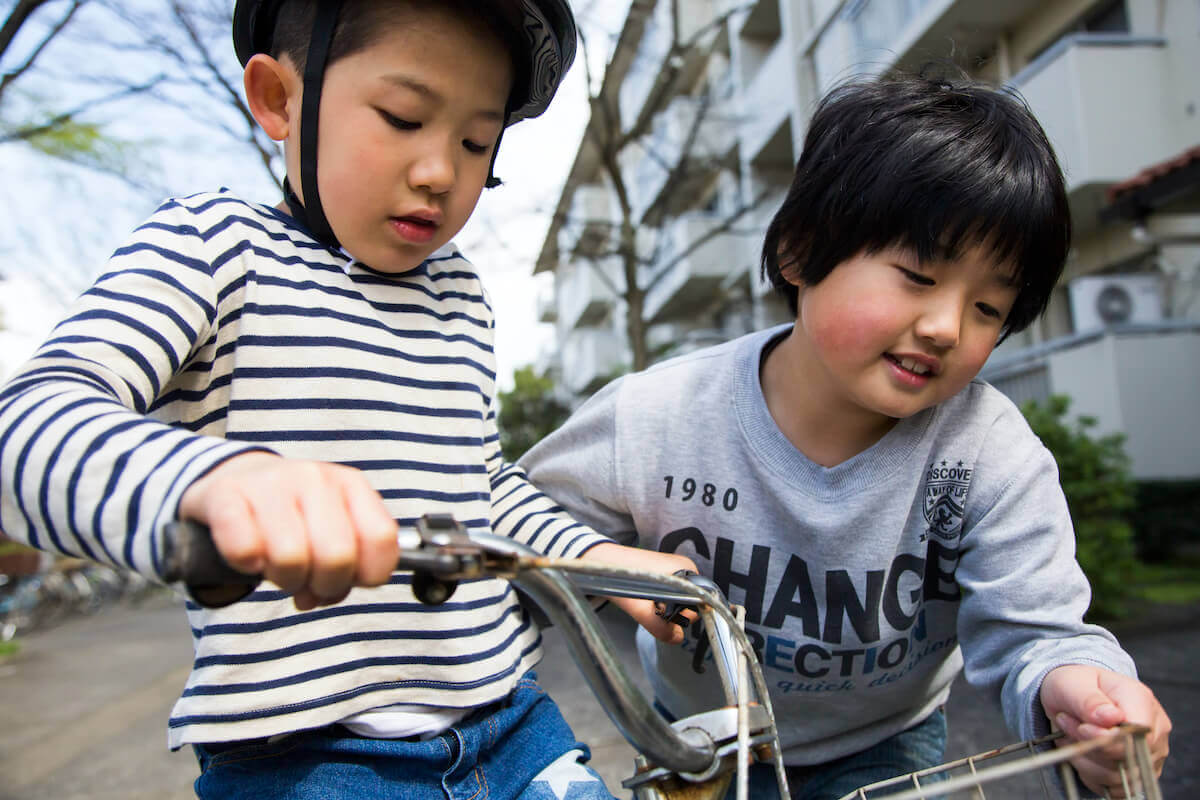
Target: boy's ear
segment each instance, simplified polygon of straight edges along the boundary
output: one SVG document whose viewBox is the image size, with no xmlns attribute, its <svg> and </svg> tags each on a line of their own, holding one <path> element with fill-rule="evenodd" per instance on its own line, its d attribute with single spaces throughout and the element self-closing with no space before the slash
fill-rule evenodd
<svg viewBox="0 0 1200 800">
<path fill-rule="evenodd" d="M 802 288 L 804 283 L 800 276 L 800 268 L 798 256 L 791 245 L 781 242 L 776 252 L 776 262 L 778 266 L 780 276 L 789 283 Z"/>
<path fill-rule="evenodd" d="M 292 121 L 293 109 L 299 109 L 290 102 L 294 96 L 298 99 L 301 84 L 294 69 L 270 56 L 260 53 L 253 56 L 247 63 L 244 70 L 244 86 L 249 110 L 262 128 L 273 140 L 281 141 L 287 138 Z"/>
</svg>

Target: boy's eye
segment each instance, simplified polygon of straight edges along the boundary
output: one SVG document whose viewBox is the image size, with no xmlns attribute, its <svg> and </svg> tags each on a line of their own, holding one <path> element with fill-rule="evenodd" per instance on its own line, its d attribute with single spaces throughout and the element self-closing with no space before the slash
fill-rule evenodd
<svg viewBox="0 0 1200 800">
<path fill-rule="evenodd" d="M 463 140 L 463 147 L 469 152 L 477 155 L 486 153 L 489 149 L 489 145 L 476 143 L 470 140 Z"/>
<path fill-rule="evenodd" d="M 895 267 L 903 274 L 906 279 L 916 284 L 923 286 L 931 286 L 936 283 L 933 279 L 916 272 L 900 266 Z"/>
<path fill-rule="evenodd" d="M 420 123 L 412 122 L 399 118 L 383 110 L 378 110 L 381 117 L 390 125 L 400 130 L 407 131 L 416 130 L 420 128 Z"/>
<path fill-rule="evenodd" d="M 986 303 L 978 303 L 977 308 L 986 316 L 996 319 L 1003 319 L 1003 315 L 1000 310 Z"/>
</svg>

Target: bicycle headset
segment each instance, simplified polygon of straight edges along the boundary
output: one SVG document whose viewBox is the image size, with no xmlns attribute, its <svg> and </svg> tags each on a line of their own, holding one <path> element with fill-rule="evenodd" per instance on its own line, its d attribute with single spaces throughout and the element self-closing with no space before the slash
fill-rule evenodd
<svg viewBox="0 0 1200 800">
<path fill-rule="evenodd" d="M 566 0 L 509 0 L 518 4 L 523 16 L 519 39 L 527 43 L 525 65 L 519 65 L 505 113 L 504 129 L 522 120 L 538 116 L 548 107 L 575 56 L 577 32 L 573 14 Z M 326 63 L 344 0 L 318 0 L 304 69 L 300 140 L 300 166 L 303 203 L 294 193 L 286 176 L 284 182 L 285 198 L 293 216 L 321 242 L 335 249 L 341 247 L 325 215 L 317 187 L 318 113 Z M 237 0 L 233 17 L 233 41 L 236 54 L 243 67 L 257 53 L 272 54 L 273 34 L 279 10 L 287 0 Z M 493 173 L 500 142 L 497 138 L 486 186 L 492 188 L 500 184 Z M 487 0 L 490 5 L 500 5 L 504 0 Z"/>
</svg>

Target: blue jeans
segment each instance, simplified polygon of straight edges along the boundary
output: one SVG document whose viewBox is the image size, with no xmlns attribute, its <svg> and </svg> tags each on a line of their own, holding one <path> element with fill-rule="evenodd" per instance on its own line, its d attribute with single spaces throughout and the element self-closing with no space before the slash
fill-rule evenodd
<svg viewBox="0 0 1200 800">
<path fill-rule="evenodd" d="M 786 772 L 790 791 L 794 800 L 836 800 L 863 786 L 909 772 L 938 765 L 944 760 L 947 730 L 944 712 L 940 708 L 920 723 L 860 752 L 818 765 L 787 767 Z M 760 763 L 751 766 L 748 796 L 754 800 L 778 800 L 778 786 L 773 765 Z M 735 800 L 736 782 L 726 795 L 726 800 Z M 922 782 L 931 782 L 938 779 L 931 777 Z"/>
<path fill-rule="evenodd" d="M 578 742 L 552 700 L 545 694 L 530 671 L 504 701 L 474 713 L 444 733 L 424 741 L 408 739 L 376 739 L 360 737 L 338 725 L 298 732 L 270 742 L 264 740 L 194 745 L 201 771 L 194 786 L 200 800 L 373 800 L 377 798 L 432 798 L 453 800 L 613 800 L 600 778 L 582 763 L 589 757 L 587 748 Z"/>
</svg>

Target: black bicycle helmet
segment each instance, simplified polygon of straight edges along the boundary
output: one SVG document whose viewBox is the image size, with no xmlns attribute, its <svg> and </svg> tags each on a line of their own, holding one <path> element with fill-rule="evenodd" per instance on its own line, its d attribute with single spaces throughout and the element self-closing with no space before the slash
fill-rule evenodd
<svg viewBox="0 0 1200 800">
<path fill-rule="evenodd" d="M 539 115 L 547 109 L 575 56 L 577 35 L 574 16 L 566 0 L 518 0 L 523 16 L 522 33 L 528 46 L 526 68 L 518 70 L 518 79 L 510 97 L 504 127 Z M 317 122 L 321 91 L 327 59 L 343 0 L 318 0 L 305 67 L 300 144 L 301 179 L 305 200 L 302 204 L 284 179 L 285 196 L 294 216 L 308 227 L 318 240 L 336 248 L 340 246 L 325 216 L 316 187 Z M 238 59 L 243 66 L 257 53 L 271 53 L 276 17 L 285 0 L 236 0 L 233 18 L 233 42 Z M 488 188 L 500 184 L 489 172 Z M 491 161 L 493 166 L 500 146 L 498 141 Z"/>
</svg>

